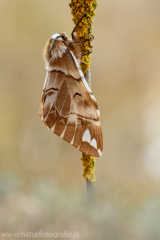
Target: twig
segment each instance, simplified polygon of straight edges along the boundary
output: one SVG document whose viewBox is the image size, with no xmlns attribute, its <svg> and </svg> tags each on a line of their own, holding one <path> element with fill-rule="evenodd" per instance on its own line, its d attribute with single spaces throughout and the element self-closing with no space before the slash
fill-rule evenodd
<svg viewBox="0 0 160 240">
<path fill-rule="evenodd" d="M 98 4 L 96 0 L 71 0 L 71 2 L 69 5 L 71 8 L 71 12 L 73 16 L 73 20 L 75 24 L 76 25 L 81 18 L 85 15 L 87 16 L 83 18 L 83 19 L 81 23 L 76 29 L 76 31 L 79 37 L 82 41 L 84 41 L 88 39 L 92 39 L 92 26 L 93 22 L 92 19 L 95 14 L 94 11 L 96 8 Z M 94 206 L 95 208 L 95 187 L 94 183 L 96 180 L 94 173 L 95 169 L 95 158 L 91 156 L 84 154 L 82 154 L 82 156 L 81 160 L 83 161 L 84 171 L 83 175 L 86 180 L 87 193 L 88 205 L 92 207 Z M 91 79 L 90 62 L 91 54 L 84 56 L 82 58 L 81 68 L 85 76 L 85 78 L 89 86 L 91 87 Z M 91 41 L 86 41 L 86 42 L 82 44 L 82 53 L 85 54 L 90 53 L 93 46 L 91 45 Z"/>
</svg>

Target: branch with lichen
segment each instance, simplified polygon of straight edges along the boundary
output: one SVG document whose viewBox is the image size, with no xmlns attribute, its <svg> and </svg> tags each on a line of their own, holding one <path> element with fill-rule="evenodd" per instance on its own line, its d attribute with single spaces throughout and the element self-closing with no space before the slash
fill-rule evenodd
<svg viewBox="0 0 160 240">
<path fill-rule="evenodd" d="M 80 39 L 83 40 L 91 39 L 92 37 L 92 27 L 93 21 L 92 19 L 94 15 L 95 17 L 95 12 L 94 12 L 98 4 L 96 0 L 71 0 L 71 2 L 69 5 L 71 9 L 71 12 L 73 16 L 73 19 L 72 19 L 75 24 L 76 25 L 81 17 L 83 17 L 86 13 L 87 15 L 87 16 L 83 18 L 81 22 L 77 28 L 76 31 Z M 82 58 L 81 68 L 84 74 L 86 73 L 90 66 L 90 62 L 91 54 L 84 56 Z M 82 52 L 83 54 L 87 54 L 91 51 L 93 47 L 90 40 L 89 42 L 85 42 L 82 46 Z"/>
<path fill-rule="evenodd" d="M 91 182 L 95 182 L 96 181 L 95 172 L 95 157 L 90 156 L 86 154 L 82 154 L 82 158 L 80 159 L 84 162 L 82 162 L 84 169 L 83 177 L 87 179 Z"/>
<path fill-rule="evenodd" d="M 78 25 L 78 26 L 75 31 L 76 31 L 81 41 L 84 41 L 88 39 L 92 39 L 92 34 L 93 16 L 95 16 L 95 10 L 98 4 L 96 0 L 71 0 L 71 2 L 69 5 L 71 9 L 71 12 L 73 16 L 73 21 L 76 26 L 78 22 L 84 15 L 86 15 Z M 88 200 L 89 206 L 92 202 L 95 206 L 95 195 L 94 182 L 96 181 L 95 172 L 95 157 L 87 155 L 88 154 L 82 154 L 82 158 L 81 158 L 83 165 L 84 169 L 83 176 L 86 179 L 87 189 L 89 201 Z M 91 85 L 90 60 L 92 54 L 88 54 L 92 51 L 93 45 L 92 47 L 91 41 L 86 41 L 86 42 L 82 44 L 81 49 L 82 47 L 82 55 L 86 54 L 88 55 L 83 56 L 82 59 L 81 64 L 81 68 L 90 87 Z"/>
</svg>

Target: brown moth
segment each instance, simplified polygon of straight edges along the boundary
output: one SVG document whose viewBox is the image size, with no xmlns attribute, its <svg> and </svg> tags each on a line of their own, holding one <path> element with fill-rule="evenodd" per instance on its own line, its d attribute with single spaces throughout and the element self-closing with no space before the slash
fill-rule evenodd
<svg viewBox="0 0 160 240">
<path fill-rule="evenodd" d="M 72 33 L 72 39 L 69 39 L 65 33 L 55 34 L 47 41 L 44 51 L 44 57 L 47 72 L 42 94 L 42 96 L 39 113 L 42 120 L 47 127 L 54 133 L 75 147 L 80 151 L 91 156 L 98 157 L 102 155 L 103 147 L 103 140 L 100 121 L 99 118 L 100 114 L 96 100 L 86 81 L 83 73 L 80 68 L 82 54 L 80 44 L 82 43 L 74 31 Z"/>
</svg>

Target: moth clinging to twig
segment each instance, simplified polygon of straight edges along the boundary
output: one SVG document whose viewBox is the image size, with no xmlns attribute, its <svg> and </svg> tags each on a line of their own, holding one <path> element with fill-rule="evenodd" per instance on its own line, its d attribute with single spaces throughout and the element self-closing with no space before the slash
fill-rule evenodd
<svg viewBox="0 0 160 240">
<path fill-rule="evenodd" d="M 82 42 L 80 40 L 75 31 L 76 28 L 84 16 L 83 16 L 74 29 L 71 35 L 73 39 L 69 39 L 65 33 L 55 34 L 47 41 L 44 51 L 44 57 L 47 72 L 43 90 L 40 108 L 40 116 L 45 125 L 53 132 L 82 152 L 91 156 L 98 157 L 102 155 L 103 147 L 103 140 L 101 126 L 99 118 L 100 114 L 96 100 L 88 84 L 80 67 L 82 55 L 81 46 Z M 90 41 L 93 39 L 89 39 L 85 41 Z"/>
</svg>

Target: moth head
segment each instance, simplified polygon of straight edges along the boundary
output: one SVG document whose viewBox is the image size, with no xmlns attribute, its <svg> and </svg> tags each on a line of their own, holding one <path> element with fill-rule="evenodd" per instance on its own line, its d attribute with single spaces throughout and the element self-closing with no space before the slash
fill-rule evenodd
<svg viewBox="0 0 160 240">
<path fill-rule="evenodd" d="M 67 33 L 62 32 L 61 34 L 60 32 L 61 38 L 62 38 L 64 42 L 68 40 L 68 38 L 66 34 Z"/>
<path fill-rule="evenodd" d="M 67 41 L 68 41 L 68 39 L 67 35 L 63 32 L 59 34 L 57 34 L 57 33 L 53 35 L 52 36 L 47 42 L 44 50 L 44 57 L 45 61 L 50 61 L 50 60 L 54 55 L 54 57 L 57 56 L 58 58 L 57 50 L 58 52 L 60 49 L 60 57 L 63 52 L 64 52 L 66 48 L 64 43 Z M 55 55 L 56 53 L 57 55 Z"/>
</svg>

